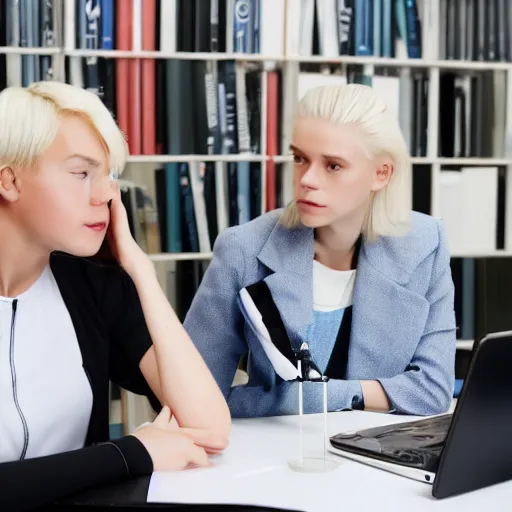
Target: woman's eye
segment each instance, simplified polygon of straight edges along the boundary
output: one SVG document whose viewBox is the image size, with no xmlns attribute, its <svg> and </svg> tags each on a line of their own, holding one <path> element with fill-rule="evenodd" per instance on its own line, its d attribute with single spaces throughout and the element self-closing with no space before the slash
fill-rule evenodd
<svg viewBox="0 0 512 512">
<path fill-rule="evenodd" d="M 295 164 L 300 164 L 304 163 L 304 158 L 298 155 L 293 155 L 293 160 Z"/>
<path fill-rule="evenodd" d="M 328 166 L 329 171 L 336 172 L 340 170 L 341 170 L 341 166 L 339 164 L 335 163 L 330 163 Z"/>
<path fill-rule="evenodd" d="M 74 172 L 73 174 L 81 179 L 85 179 L 87 178 L 89 174 L 88 171 L 83 171 L 79 172 Z"/>
</svg>

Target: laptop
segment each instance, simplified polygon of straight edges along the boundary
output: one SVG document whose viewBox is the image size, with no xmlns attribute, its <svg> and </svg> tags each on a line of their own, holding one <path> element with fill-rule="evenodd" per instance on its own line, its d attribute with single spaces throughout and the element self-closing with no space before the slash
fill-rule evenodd
<svg viewBox="0 0 512 512">
<path fill-rule="evenodd" d="M 340 433 L 331 437 L 329 451 L 344 457 L 432 485 L 432 495 L 439 499 L 468 492 L 512 479 L 512 331 L 489 334 L 473 347 L 471 361 L 462 390 L 453 414 L 444 414 L 397 424 L 351 432 Z"/>
</svg>

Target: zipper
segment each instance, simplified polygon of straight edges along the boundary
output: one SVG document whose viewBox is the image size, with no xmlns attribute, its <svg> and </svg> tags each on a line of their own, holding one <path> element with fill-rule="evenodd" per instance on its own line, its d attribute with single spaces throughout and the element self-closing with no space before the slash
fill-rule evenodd
<svg viewBox="0 0 512 512">
<path fill-rule="evenodd" d="M 24 434 L 24 445 L 20 456 L 20 460 L 25 459 L 29 442 L 29 432 L 27 423 L 18 401 L 16 374 L 14 359 L 14 344 L 15 324 L 18 300 L 14 299 L 12 303 L 12 314 L 10 336 L 10 364 L 12 384 L 13 396 L 14 402 L 19 415 L 22 422 Z"/>
</svg>

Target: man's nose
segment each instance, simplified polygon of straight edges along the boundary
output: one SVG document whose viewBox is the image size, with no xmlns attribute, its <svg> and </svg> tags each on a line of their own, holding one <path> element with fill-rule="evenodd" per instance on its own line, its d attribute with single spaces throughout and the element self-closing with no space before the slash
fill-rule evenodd
<svg viewBox="0 0 512 512">
<path fill-rule="evenodd" d="M 112 200 L 114 196 L 115 191 L 114 182 L 107 177 L 103 177 L 100 179 L 96 179 L 91 181 L 90 192 L 90 198 L 91 204 L 98 205 L 105 204 Z"/>
</svg>

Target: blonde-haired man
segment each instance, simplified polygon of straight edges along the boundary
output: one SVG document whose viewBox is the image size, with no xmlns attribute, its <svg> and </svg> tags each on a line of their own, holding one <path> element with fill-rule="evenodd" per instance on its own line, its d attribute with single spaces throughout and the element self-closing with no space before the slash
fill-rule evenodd
<svg viewBox="0 0 512 512">
<path fill-rule="evenodd" d="M 224 399 L 211 374 L 172 310 L 159 286 L 152 264 L 131 236 L 115 177 L 123 171 L 127 153 L 126 141 L 101 99 L 84 90 L 59 82 L 39 82 L 27 88 L 7 88 L 0 95 L 0 301 L 0 508 L 8 510 L 39 505 L 84 488 L 158 470 L 181 469 L 191 464 L 208 465 L 207 454 L 224 449 L 230 428 L 230 415 Z M 108 388 L 110 380 L 133 392 L 147 395 L 155 406 L 165 405 L 155 423 L 115 442 L 108 442 Z M 104 266 L 87 259 L 97 253 L 106 236 L 119 265 Z M 175 418 L 179 427 L 170 423 L 171 417 Z"/>
</svg>

